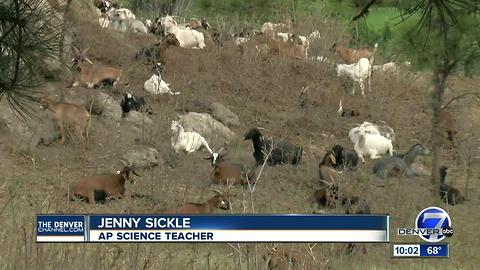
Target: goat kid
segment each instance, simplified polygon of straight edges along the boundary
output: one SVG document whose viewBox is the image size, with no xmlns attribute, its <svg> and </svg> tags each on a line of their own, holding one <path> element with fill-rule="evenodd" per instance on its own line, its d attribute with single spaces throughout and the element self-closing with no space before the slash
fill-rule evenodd
<svg viewBox="0 0 480 270">
<path fill-rule="evenodd" d="M 134 169 L 128 166 L 126 166 L 120 171 L 115 174 L 107 174 L 103 175 L 93 176 L 86 177 L 76 182 L 71 185 L 69 193 L 70 199 L 74 200 L 77 198 L 86 199 L 89 203 L 93 204 L 97 201 L 106 199 L 104 198 L 98 198 L 98 194 L 103 194 L 107 197 L 119 198 L 123 197 L 125 190 L 125 182 L 129 181 L 133 184 L 134 180 L 130 176 L 130 172 L 137 176 L 139 176 Z"/>
</svg>

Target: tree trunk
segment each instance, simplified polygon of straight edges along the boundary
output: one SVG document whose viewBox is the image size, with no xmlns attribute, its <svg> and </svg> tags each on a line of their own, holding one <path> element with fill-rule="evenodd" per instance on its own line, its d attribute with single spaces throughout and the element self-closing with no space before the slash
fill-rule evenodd
<svg viewBox="0 0 480 270">
<path fill-rule="evenodd" d="M 432 125 L 431 139 L 432 145 L 432 157 L 433 155 L 432 166 L 431 178 L 432 188 L 432 203 L 434 204 L 438 203 L 440 199 L 439 195 L 440 185 L 439 172 L 440 152 L 442 141 L 441 132 L 442 132 L 439 128 L 439 117 L 443 100 L 443 97 L 449 72 L 438 70 L 434 71 L 433 78 L 434 89 L 432 95 L 432 106 L 433 110 Z"/>
</svg>

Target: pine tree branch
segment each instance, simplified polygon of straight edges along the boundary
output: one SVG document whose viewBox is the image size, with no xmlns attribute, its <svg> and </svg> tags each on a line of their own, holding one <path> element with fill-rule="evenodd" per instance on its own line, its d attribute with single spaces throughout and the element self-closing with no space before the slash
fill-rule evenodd
<svg viewBox="0 0 480 270">
<path fill-rule="evenodd" d="M 373 4 L 377 2 L 377 0 L 370 0 L 370 2 L 358 13 L 353 17 L 351 21 L 354 22 L 360 18 L 368 15 L 369 11 L 369 9 Z"/>
</svg>

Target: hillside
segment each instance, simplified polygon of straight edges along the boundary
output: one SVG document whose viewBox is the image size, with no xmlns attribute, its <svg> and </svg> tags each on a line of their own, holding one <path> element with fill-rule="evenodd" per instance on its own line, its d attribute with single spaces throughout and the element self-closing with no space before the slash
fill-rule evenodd
<svg viewBox="0 0 480 270">
<path fill-rule="evenodd" d="M 197 152 L 189 155 L 175 154 L 170 145 L 170 122 L 187 111 L 206 112 L 210 103 L 219 101 L 239 116 L 240 126 L 232 128 L 237 137 L 227 146 L 230 158 L 254 165 L 252 142 L 243 140 L 244 133 L 252 127 L 263 127 L 265 135 L 288 140 L 304 147 L 305 153 L 301 164 L 296 167 L 289 165 L 264 168 L 254 193 L 240 187 L 233 187 L 232 213 L 309 213 L 320 210 L 311 204 L 311 197 L 318 182 L 318 163 L 325 152 L 337 143 L 353 150 L 353 145 L 347 138 L 348 132 L 356 123 L 384 121 L 394 128 L 396 134 L 395 150 L 403 154 L 417 139 L 429 148 L 431 121 L 429 75 L 403 70 L 397 75 L 375 72 L 372 79 L 372 92 L 367 92 L 365 99 L 358 93 L 354 96 L 350 95 L 352 84 L 347 78 L 337 78 L 334 63 L 305 61 L 257 53 L 255 43 L 236 48 L 232 43 L 199 51 L 173 47 L 167 50 L 168 59 L 163 77 L 175 91 L 182 92 L 177 96 L 153 96 L 143 90 L 143 82 L 150 77 L 152 67 L 135 62 L 135 54 L 143 47 L 156 43 L 156 37 L 123 34 L 100 28 L 90 17 L 71 13 L 69 18 L 74 34 L 73 44 L 81 48 L 90 47 L 89 56 L 93 61 L 122 68 L 124 76 L 118 89 L 66 88 L 68 78 L 49 83 L 40 89 L 43 94 L 73 97 L 82 102 L 94 92 L 100 91 L 112 96 L 119 102 L 126 90 L 145 98 L 155 113 L 151 116 L 153 123 L 151 128 L 134 129 L 125 121 L 112 122 L 93 116 L 89 150 L 85 151 L 71 139 L 63 146 L 57 141 L 48 146 L 40 145 L 33 148 L 18 140 L 0 123 L 0 223 L 3 229 L 0 233 L 2 252 L 0 264 L 9 269 L 67 269 L 76 268 L 99 269 L 266 269 L 262 258 L 268 244 L 35 244 L 35 214 L 43 213 L 153 213 L 189 202 L 201 202 L 211 197 L 210 164 L 203 159 L 205 152 Z M 367 254 L 344 254 L 345 244 L 283 244 L 279 246 L 298 252 L 302 269 L 476 269 L 479 262 L 475 225 L 480 216 L 475 210 L 480 200 L 478 181 L 480 174 L 479 160 L 474 160 L 471 166 L 473 174 L 469 180 L 468 201 L 458 206 L 441 205 L 452 217 L 455 234 L 449 241 L 452 252 L 449 260 L 390 260 L 390 246 L 386 244 L 366 245 Z M 419 210 L 429 206 L 431 185 L 429 176 L 382 180 L 372 174 L 373 160 L 368 160 L 354 172 L 345 172 L 345 177 L 356 194 L 369 202 L 373 213 L 390 213 L 393 228 L 411 226 Z M 126 150 L 141 145 L 157 148 L 163 161 L 160 166 L 140 171 L 135 185 L 127 185 L 128 193 L 148 194 L 153 200 L 128 198 L 95 205 L 70 201 L 65 196 L 71 183 L 83 176 L 116 171 L 121 165 L 119 159 Z M 450 167 L 448 182 L 465 192 L 466 183 L 465 169 L 460 149 L 478 150 L 478 137 L 468 137 L 480 130 L 480 109 L 475 99 L 462 99 L 450 105 L 450 110 L 457 119 L 460 128 L 457 150 L 446 147 L 442 150 L 442 163 Z M 334 23 L 313 21 L 298 23 L 296 32 L 307 34 L 318 28 L 323 38 L 312 45 L 312 54 L 337 59 L 328 49 L 336 41 L 345 39 Z M 453 77 L 449 84 L 447 99 L 469 90 L 480 82 L 480 78 Z M 353 118 L 340 117 L 336 114 L 340 98 L 346 106 L 359 110 L 360 116 Z M 309 88 L 304 105 L 300 105 L 299 96 L 304 86 Z M 392 242 L 411 242 L 419 239 L 400 238 L 391 232 Z M 431 157 L 419 158 L 418 162 L 428 169 Z M 216 149 L 224 145 L 212 140 L 209 144 Z M 342 209 L 327 209 L 325 211 L 335 213 Z M 3 100 L 0 108 L 7 108 Z"/>
</svg>

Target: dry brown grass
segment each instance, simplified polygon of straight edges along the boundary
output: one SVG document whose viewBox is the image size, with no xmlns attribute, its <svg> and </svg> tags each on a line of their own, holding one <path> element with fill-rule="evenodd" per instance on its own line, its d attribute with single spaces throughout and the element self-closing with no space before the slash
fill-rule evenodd
<svg viewBox="0 0 480 270">
<path fill-rule="evenodd" d="M 404 153 L 414 137 L 428 145 L 430 124 L 429 91 L 408 79 L 376 74 L 372 80 L 372 93 L 366 93 L 366 98 L 349 96 L 351 83 L 337 78 L 332 65 L 256 54 L 255 50 L 229 47 L 205 50 L 167 49 L 170 58 L 163 77 L 180 96 L 152 97 L 142 90 L 143 82 L 150 77 L 150 67 L 133 62 L 134 55 L 141 47 L 154 42 L 152 38 L 106 33 L 88 24 L 77 25 L 77 43 L 82 47 L 92 46 L 90 53 L 97 61 L 122 67 L 130 84 L 118 91 L 132 90 L 136 95 L 145 95 L 156 113 L 153 117 L 154 127 L 143 134 L 125 125 L 119 126 L 93 118 L 90 150 L 84 153 L 72 145 L 62 146 L 56 143 L 48 147 L 41 146 L 30 152 L 20 152 L 21 146 L 10 143 L 11 137 L 0 133 L 0 169 L 3 175 L 0 181 L 0 241 L 1 249 L 0 264 L 7 269 L 216 269 L 266 269 L 262 257 L 268 249 L 264 244 L 35 244 L 35 214 L 40 213 L 155 213 L 160 209 L 172 208 L 190 201 L 202 201 L 211 196 L 209 177 L 211 167 L 200 152 L 188 156 L 174 154 L 169 143 L 169 123 L 178 113 L 193 107 L 199 111 L 212 101 L 222 102 L 239 115 L 242 125 L 232 130 L 240 136 L 251 126 L 262 126 L 272 131 L 266 134 L 285 138 L 307 147 L 300 167 L 282 166 L 265 168 L 253 194 L 239 187 L 235 188 L 231 213 L 311 213 L 313 209 L 309 201 L 318 178 L 318 163 L 323 151 L 338 143 L 353 148 L 345 135 L 354 123 L 383 120 L 394 128 L 398 139 L 394 149 Z M 346 255 L 344 244 L 281 244 L 282 249 L 298 254 L 299 263 L 290 269 L 475 269 L 479 262 L 475 225 L 480 215 L 475 211 L 480 199 L 480 193 L 476 185 L 479 171 L 478 162 L 472 164 L 473 174 L 469 192 L 470 201 L 454 207 L 442 205 L 451 215 L 456 234 L 450 240 L 452 252 L 449 260 L 390 260 L 390 247 L 386 244 L 367 244 L 367 254 Z M 126 149 L 138 144 L 147 144 L 159 150 L 165 162 L 163 166 L 139 172 L 143 176 L 126 191 L 151 195 L 155 201 L 128 198 L 94 206 L 78 202 L 70 202 L 64 195 L 72 182 L 84 176 L 118 169 L 121 165 L 118 158 Z M 392 229 L 412 225 L 419 210 L 429 205 L 430 183 L 427 177 L 383 181 L 375 178 L 371 172 L 373 161 L 368 161 L 355 173 L 344 174 L 358 195 L 369 202 L 374 213 L 390 213 Z M 444 150 L 442 161 L 451 167 L 449 180 L 462 191 L 465 184 L 462 165 L 457 165 L 450 150 Z M 229 145 L 230 158 L 253 163 L 251 144 L 239 138 Z M 317 26 L 326 38 L 312 45 L 317 54 L 333 58 L 328 49 L 338 36 L 334 28 Z M 470 114 L 474 105 L 465 106 L 455 105 L 451 108 L 455 115 L 471 122 L 477 131 L 480 126 L 478 115 Z M 348 106 L 359 110 L 361 114 L 357 119 L 340 118 L 335 114 L 341 96 Z M 301 108 L 297 99 L 304 85 L 310 87 L 307 104 Z M 305 34 L 311 33 L 314 23 L 296 26 Z M 399 238 L 392 232 L 392 241 L 418 241 L 417 237 Z M 451 96 L 464 89 L 451 86 Z M 113 93 L 114 97 L 120 101 L 122 93 Z M 101 91 L 78 88 L 80 92 Z M 210 142 L 214 148 L 220 145 Z"/>
</svg>

